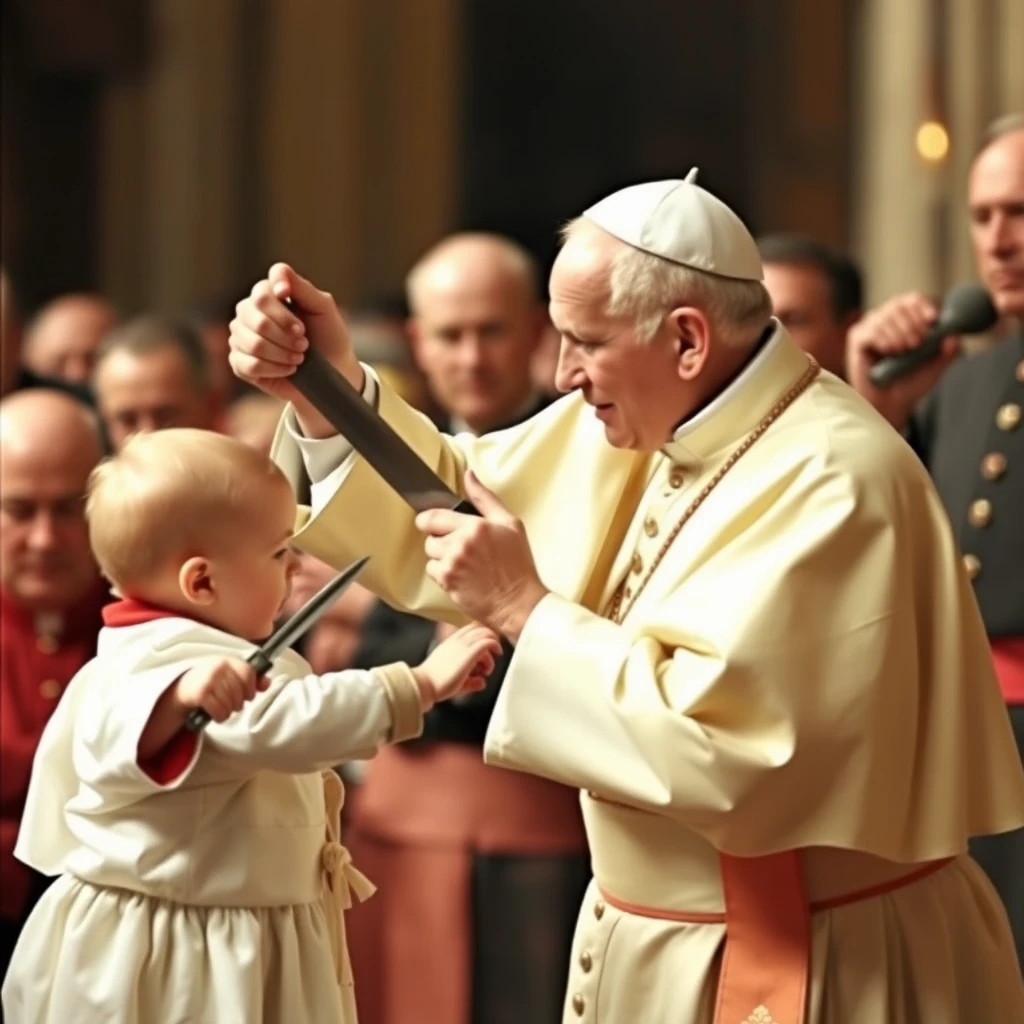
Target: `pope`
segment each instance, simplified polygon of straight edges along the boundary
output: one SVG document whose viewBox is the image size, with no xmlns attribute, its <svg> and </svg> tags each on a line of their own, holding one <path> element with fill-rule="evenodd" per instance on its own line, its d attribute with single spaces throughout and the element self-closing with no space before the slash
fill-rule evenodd
<svg viewBox="0 0 1024 1024">
<path fill-rule="evenodd" d="M 286 265 L 276 264 L 240 305 L 232 329 L 232 364 L 238 376 L 289 401 L 272 455 L 311 505 L 301 512 L 297 543 L 336 567 L 372 553 L 367 584 L 389 603 L 444 622 L 477 618 L 502 633 L 517 647 L 484 743 L 486 761 L 579 788 L 595 873 L 579 917 L 564 1009 L 566 1022 L 738 1024 L 951 1024 L 964 1020 L 1024 1020 L 1024 992 L 1005 913 L 985 876 L 965 853 L 969 837 L 1006 831 L 1024 823 L 1024 785 L 977 607 L 937 493 L 910 448 L 864 400 L 806 356 L 771 315 L 756 244 L 739 218 L 690 177 L 629 186 L 598 202 L 569 224 L 550 279 L 550 316 L 562 339 L 556 380 L 565 397 L 517 428 L 481 437 L 443 436 L 357 362 L 333 300 Z M 322 352 L 438 474 L 472 501 L 482 517 L 435 509 L 415 516 L 288 381 L 310 344 Z"/>
</svg>

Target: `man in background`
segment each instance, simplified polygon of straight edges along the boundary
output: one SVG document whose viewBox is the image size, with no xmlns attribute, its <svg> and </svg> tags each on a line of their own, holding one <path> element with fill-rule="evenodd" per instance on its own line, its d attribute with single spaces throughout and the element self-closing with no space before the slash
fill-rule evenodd
<svg viewBox="0 0 1024 1024">
<path fill-rule="evenodd" d="M 863 299 L 862 274 L 853 261 L 811 238 L 797 234 L 774 234 L 760 237 L 758 244 L 764 270 L 764 283 L 771 297 L 774 315 L 782 322 L 798 345 L 815 358 L 823 368 L 845 379 L 845 353 L 847 332 L 860 316 Z"/>
<path fill-rule="evenodd" d="M 84 493 L 89 474 L 101 456 L 101 440 L 95 415 L 74 398 L 56 391 L 31 388 L 0 399 L 0 620 L 4 642 L 0 646 L 0 957 L 0 976 L 4 975 L 20 929 L 44 887 L 44 880 L 14 858 L 13 852 L 36 747 L 47 722 L 71 677 L 95 652 L 96 639 L 101 626 L 100 611 L 107 594 L 91 555 L 84 515 Z"/>
<path fill-rule="evenodd" d="M 97 353 L 93 384 L 98 404 L 111 445 L 117 450 L 131 434 L 175 427 L 215 429 L 215 399 L 212 393 L 208 355 L 197 333 L 185 323 L 153 317 L 142 317 L 130 321 L 114 330 L 104 338 Z"/>
<path fill-rule="evenodd" d="M 348 914 L 356 992 L 362 1020 L 370 1024 L 513 1024 L 555 1024 L 559 1021 L 574 920 L 590 873 L 577 792 L 545 780 L 484 765 L 482 743 L 512 650 L 507 644 L 486 690 L 428 713 L 421 740 L 387 749 L 370 763 L 352 815 L 351 848 L 358 864 L 379 887 L 375 897 Z M 437 403 L 448 414 L 445 430 L 482 434 L 525 420 L 544 405 L 531 379 L 531 360 L 546 320 L 538 300 L 536 270 L 531 256 L 510 240 L 495 235 L 463 234 L 442 241 L 416 264 L 407 280 L 413 352 Z M 354 664 L 364 667 L 406 657 L 420 657 L 449 629 L 378 603 L 370 613 Z"/>
<path fill-rule="evenodd" d="M 950 338 L 939 356 L 883 389 L 874 388 L 868 376 L 871 365 L 881 357 L 915 348 L 938 316 L 935 300 L 919 293 L 900 294 L 870 311 L 849 335 L 850 382 L 906 437 L 927 465 L 956 531 L 965 569 L 978 599 L 1019 750 L 1024 752 L 1024 326 L 1024 114 L 996 121 L 986 136 L 970 170 L 967 199 L 978 272 L 1006 326 L 1006 337 L 993 347 L 958 360 L 958 341 Z M 1008 909 L 1020 959 L 1024 967 L 1024 829 L 973 839 L 970 851 L 988 873 Z"/>
<path fill-rule="evenodd" d="M 6 270 L 0 266 L 0 398 L 18 391 L 42 387 L 63 391 L 90 405 L 91 395 L 87 387 L 35 372 L 25 365 L 22 358 L 24 345 L 24 327 L 15 288 Z"/>
<path fill-rule="evenodd" d="M 102 339 L 115 325 L 119 316 L 113 305 L 99 295 L 88 293 L 72 293 L 59 296 L 44 306 L 31 320 L 25 328 L 22 361 L 29 370 L 43 377 L 55 378 L 80 387 L 87 387 L 91 378 L 97 350 Z"/>
</svg>

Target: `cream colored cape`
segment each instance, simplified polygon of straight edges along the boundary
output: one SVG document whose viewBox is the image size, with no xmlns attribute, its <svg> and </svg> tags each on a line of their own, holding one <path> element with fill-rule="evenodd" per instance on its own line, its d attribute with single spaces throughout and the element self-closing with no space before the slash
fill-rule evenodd
<svg viewBox="0 0 1024 1024">
<path fill-rule="evenodd" d="M 15 855 L 42 873 L 61 876 L 36 906 L 19 940 L 2 992 L 6 1019 L 24 1024 L 152 1024 L 163 1021 L 273 1023 L 356 1021 L 340 910 L 348 901 L 349 883 L 362 899 L 373 890 L 350 866 L 337 835 L 342 786 L 330 767 L 349 758 L 371 755 L 384 741 L 417 735 L 421 724 L 418 689 L 406 667 L 313 676 L 307 663 L 290 650 L 275 660 L 269 688 L 226 722 L 207 726 L 186 769 L 168 785 L 158 785 L 137 766 L 137 742 L 156 702 L 170 684 L 202 657 L 251 654 L 252 645 L 211 628 L 175 617 L 101 631 L 98 655 L 75 676 L 47 726 L 36 755 Z"/>
<path fill-rule="evenodd" d="M 910 864 L 961 854 L 970 835 L 1013 829 L 1024 822 L 1024 779 L 993 672 L 986 637 L 941 504 L 924 469 L 904 441 L 850 388 L 824 372 L 743 457 L 687 523 L 621 626 L 602 617 L 621 579 L 634 587 L 679 516 L 723 462 L 807 368 L 807 359 L 779 326 L 763 352 L 722 396 L 653 456 L 611 449 L 600 425 L 578 395 L 567 397 L 518 428 L 481 438 L 446 438 L 382 387 L 379 411 L 454 488 L 468 463 L 525 524 L 540 576 L 552 593 L 533 612 L 519 642 L 486 738 L 486 760 L 581 788 L 597 881 L 630 902 L 684 910 L 721 909 L 716 851 L 748 856 L 804 848 L 811 894 L 833 895 L 875 875 L 873 860 L 860 872 L 841 851 Z M 942 883 L 948 926 L 981 942 L 987 960 L 964 964 L 965 943 L 939 954 L 910 915 L 895 915 L 887 943 L 884 908 L 861 929 L 841 925 L 854 911 L 830 911 L 815 920 L 849 945 L 825 950 L 816 930 L 814 990 L 821 1021 L 915 1021 L 914 1001 L 942 970 L 962 997 L 983 991 L 978 968 L 995 978 L 992 999 L 1019 997 L 1019 978 L 1002 976 L 1008 934 L 990 892 L 959 862 L 907 891 Z M 584 912 L 580 935 L 590 970 L 574 967 L 567 1015 L 602 1021 L 706 1020 L 720 929 L 634 918 L 627 928 L 611 912 L 596 920 L 618 932 L 596 970 L 602 939 L 589 937 L 596 919 Z M 299 545 L 336 566 L 370 553 L 366 583 L 392 604 L 438 619 L 458 620 L 458 613 L 424 573 L 423 543 L 409 510 L 362 460 L 337 475 L 345 482 L 298 532 Z M 861 1005 L 829 1003 L 825 964 L 868 993 Z M 303 474 L 301 452 L 283 427 L 274 456 L 298 486 Z M 916 971 L 899 975 L 899 948 L 913 932 Z M 927 1021 L 959 1021 L 955 1007 L 940 999 Z M 605 1013 L 584 994 L 584 983 L 604 993 Z M 640 995 L 644 977 L 660 994 Z"/>
</svg>

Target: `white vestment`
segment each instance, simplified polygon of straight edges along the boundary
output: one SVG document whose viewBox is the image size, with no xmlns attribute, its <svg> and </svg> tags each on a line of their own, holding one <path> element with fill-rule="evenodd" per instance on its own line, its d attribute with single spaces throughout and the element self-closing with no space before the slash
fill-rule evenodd
<svg viewBox="0 0 1024 1024">
<path fill-rule="evenodd" d="M 349 885 L 364 899 L 373 887 L 352 868 L 338 837 L 342 784 L 331 768 L 346 759 L 370 756 L 383 743 L 417 735 L 422 723 L 417 685 L 405 665 L 313 676 L 305 660 L 288 650 L 275 659 L 268 688 L 224 723 L 209 723 L 182 772 L 165 784 L 156 781 L 138 765 L 137 744 L 156 703 L 167 687 L 201 658 L 250 655 L 253 645 L 205 625 L 170 616 L 101 631 L 97 656 L 75 676 L 46 728 L 36 758 L 15 855 L 38 871 L 59 877 L 35 907 L 21 935 L 3 989 L 5 1020 L 18 1024 L 353 1024 L 355 1015 L 341 913 L 349 901 Z"/>
<path fill-rule="evenodd" d="M 1004 912 L 982 874 L 964 855 L 968 836 L 1009 830 L 1024 824 L 1024 780 L 993 671 L 986 635 L 945 514 L 926 472 L 904 441 L 851 388 L 824 372 L 762 433 L 683 526 L 634 604 L 632 598 L 684 511 L 807 369 L 808 359 L 780 327 L 735 381 L 656 454 L 614 450 L 579 394 L 564 398 L 520 427 L 481 438 L 446 437 L 381 386 L 380 413 L 455 490 L 468 464 L 524 524 L 541 578 L 550 591 L 527 621 L 490 724 L 486 760 L 580 788 L 596 880 L 582 910 L 567 992 L 566 1020 L 603 1024 L 703 1024 L 712 1020 L 722 964 L 725 861 L 795 853 L 812 916 L 805 1020 L 814 1024 L 946 1024 L 1024 1020 L 1024 994 Z M 298 440 L 291 412 L 279 430 L 273 455 L 298 488 L 310 473 L 314 495 L 296 542 L 336 566 L 371 553 L 365 583 L 394 605 L 451 622 L 461 614 L 424 573 L 423 543 L 410 510 L 341 439 Z M 620 625 L 606 616 L 620 584 L 630 608 Z M 751 1001 L 748 1020 L 772 1024 L 772 1006 Z"/>
</svg>

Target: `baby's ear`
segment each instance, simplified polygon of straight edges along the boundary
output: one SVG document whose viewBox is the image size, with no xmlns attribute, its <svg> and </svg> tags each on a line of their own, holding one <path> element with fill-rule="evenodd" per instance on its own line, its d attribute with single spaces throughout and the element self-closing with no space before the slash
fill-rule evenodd
<svg viewBox="0 0 1024 1024">
<path fill-rule="evenodd" d="M 178 583 L 183 595 L 188 601 L 200 605 L 209 605 L 214 601 L 215 591 L 210 564 L 208 560 L 200 556 L 195 556 L 186 560 L 181 567 L 178 574 Z"/>
</svg>

